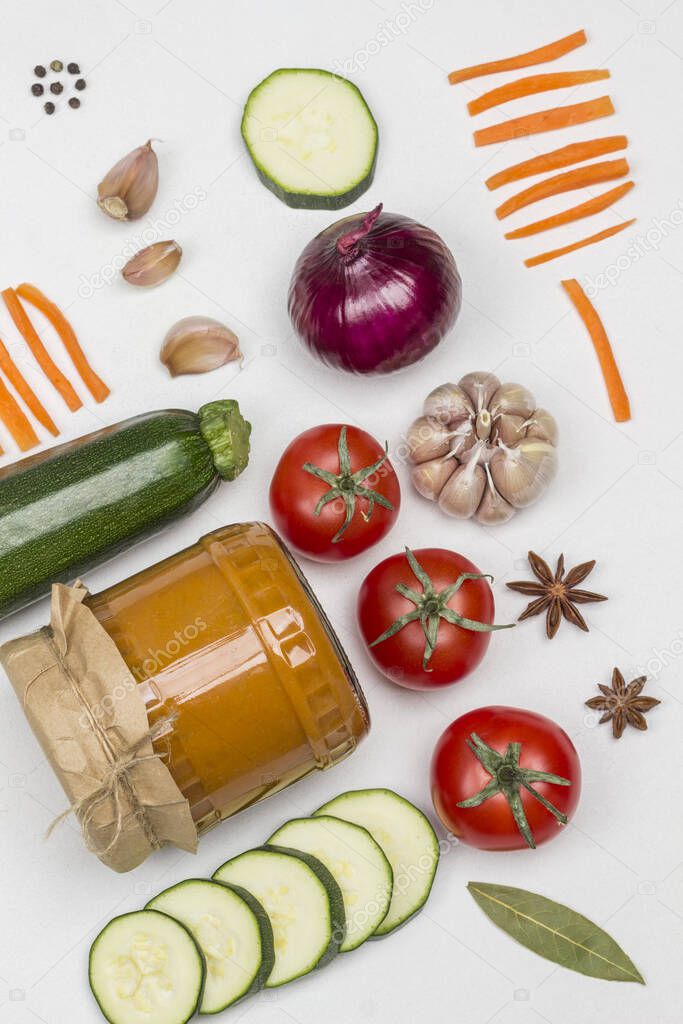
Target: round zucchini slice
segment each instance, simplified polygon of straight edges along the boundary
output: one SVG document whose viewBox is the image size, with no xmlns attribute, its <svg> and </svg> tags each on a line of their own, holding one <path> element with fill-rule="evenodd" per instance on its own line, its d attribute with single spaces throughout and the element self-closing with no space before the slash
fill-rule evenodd
<svg viewBox="0 0 683 1024">
<path fill-rule="evenodd" d="M 102 1012 L 110 1024 L 151 1024 L 185 1024 L 196 1012 L 201 1002 L 206 970 L 203 956 L 189 931 L 183 924 L 156 910 L 143 910 L 122 915 L 109 922 L 95 939 L 90 951 L 89 966 L 90 986 Z"/>
<path fill-rule="evenodd" d="M 215 880 L 239 885 L 252 893 L 265 908 L 273 928 L 275 951 L 275 964 L 266 984 L 267 988 L 278 987 L 328 963 L 338 953 L 345 936 L 345 917 L 342 894 L 332 875 L 317 858 L 289 848 L 268 845 L 245 852 L 224 864 L 213 874 Z"/>
<path fill-rule="evenodd" d="M 217 1013 L 260 990 L 265 985 L 274 963 L 273 933 L 268 915 L 252 894 L 239 887 L 203 879 L 189 879 L 164 890 L 147 904 L 146 909 L 158 910 L 178 920 L 190 930 L 206 961 L 207 971 L 203 996 L 199 1009 L 200 1014 Z"/>
<path fill-rule="evenodd" d="M 359 947 L 374 933 L 386 916 L 390 903 L 393 884 L 393 872 L 388 860 L 381 848 L 366 829 L 341 819 L 328 816 L 294 819 L 287 822 L 272 835 L 268 842 L 301 850 L 318 858 L 333 874 L 342 892 L 346 916 L 346 936 L 339 952 L 347 952 Z"/>
<path fill-rule="evenodd" d="M 241 127 L 242 135 L 257 172 L 264 185 L 290 207 L 337 210 L 357 200 L 372 184 L 379 142 L 377 125 L 361 92 L 347 79 L 323 70 L 299 68 L 283 68 L 273 72 L 252 90 L 245 105 Z"/>
</svg>

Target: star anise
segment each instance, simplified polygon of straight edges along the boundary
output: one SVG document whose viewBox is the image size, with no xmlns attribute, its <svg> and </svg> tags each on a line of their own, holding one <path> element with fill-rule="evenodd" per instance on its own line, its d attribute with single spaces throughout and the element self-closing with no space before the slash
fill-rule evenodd
<svg viewBox="0 0 683 1024">
<path fill-rule="evenodd" d="M 603 696 L 589 699 L 585 703 L 589 708 L 604 711 L 598 723 L 612 722 L 613 736 L 617 739 L 621 737 L 627 724 L 641 731 L 646 731 L 649 726 L 643 714 L 662 702 L 657 699 L 640 695 L 648 677 L 644 676 L 636 678 L 627 685 L 620 670 L 615 667 L 612 676 L 612 686 L 597 684 Z"/>
<path fill-rule="evenodd" d="M 505 584 L 508 588 L 535 598 L 527 607 L 519 617 L 518 622 L 546 611 L 546 632 L 549 639 L 556 635 L 563 617 L 584 631 L 589 632 L 588 627 L 582 615 L 575 606 L 580 604 L 607 600 L 606 596 L 576 588 L 590 573 L 596 564 L 595 560 L 579 564 L 564 575 L 564 556 L 560 554 L 554 576 L 546 561 L 532 551 L 528 551 L 528 561 L 538 581 L 516 581 Z"/>
</svg>

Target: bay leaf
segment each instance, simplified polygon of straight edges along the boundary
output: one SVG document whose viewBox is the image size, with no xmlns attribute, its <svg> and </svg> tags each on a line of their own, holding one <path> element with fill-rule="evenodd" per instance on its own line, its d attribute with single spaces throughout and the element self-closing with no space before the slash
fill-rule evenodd
<svg viewBox="0 0 683 1024">
<path fill-rule="evenodd" d="M 495 924 L 518 942 L 537 954 L 564 967 L 592 977 L 615 981 L 646 983 L 639 971 L 617 943 L 600 927 L 572 909 L 538 894 L 514 887 L 480 882 L 469 882 L 467 888 L 479 906 Z"/>
</svg>

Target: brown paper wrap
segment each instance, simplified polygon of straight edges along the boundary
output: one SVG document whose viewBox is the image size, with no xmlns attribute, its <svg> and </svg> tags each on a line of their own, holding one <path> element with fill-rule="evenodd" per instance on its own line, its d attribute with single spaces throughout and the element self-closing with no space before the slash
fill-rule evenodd
<svg viewBox="0 0 683 1024">
<path fill-rule="evenodd" d="M 80 821 L 86 846 L 114 871 L 125 872 L 139 865 L 153 851 L 167 842 L 189 852 L 196 852 L 197 836 L 190 809 L 159 754 L 155 754 L 151 741 L 170 727 L 166 718 L 150 729 L 146 709 L 136 683 L 112 640 L 83 601 L 88 591 L 79 582 L 72 587 L 57 584 L 53 587 L 50 626 L 2 645 L 0 659 L 23 706 L 29 722 L 68 797 L 70 809 Z"/>
</svg>

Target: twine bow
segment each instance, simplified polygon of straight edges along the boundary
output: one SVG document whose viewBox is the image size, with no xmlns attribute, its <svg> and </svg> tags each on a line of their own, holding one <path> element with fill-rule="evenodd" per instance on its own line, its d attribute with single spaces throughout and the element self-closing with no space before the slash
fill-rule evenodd
<svg viewBox="0 0 683 1024">
<path fill-rule="evenodd" d="M 159 737 L 176 718 L 175 713 L 158 720 L 139 741 L 112 761 L 106 778 L 97 789 L 74 803 L 55 818 L 48 827 L 45 838 L 49 838 L 56 827 L 72 813 L 77 817 L 81 825 L 84 843 L 87 849 L 100 857 L 104 856 L 115 847 L 122 833 L 126 819 L 125 802 L 131 807 L 129 813 L 137 818 L 152 849 L 158 849 L 163 845 L 158 838 L 150 821 L 145 807 L 140 801 L 131 780 L 130 775 L 135 766 L 152 760 L 163 759 L 165 752 L 157 752 L 139 757 L 138 752 L 148 743 Z M 109 800 L 113 801 L 115 811 L 114 832 L 110 841 L 104 847 L 94 838 L 91 830 L 93 818 L 98 807 Z M 186 803 L 183 798 L 177 804 Z"/>
</svg>

